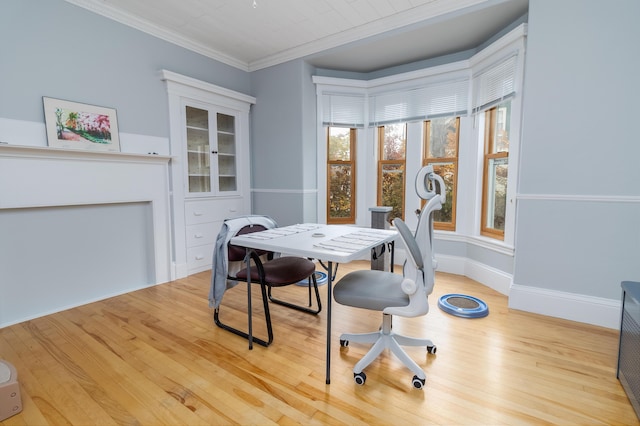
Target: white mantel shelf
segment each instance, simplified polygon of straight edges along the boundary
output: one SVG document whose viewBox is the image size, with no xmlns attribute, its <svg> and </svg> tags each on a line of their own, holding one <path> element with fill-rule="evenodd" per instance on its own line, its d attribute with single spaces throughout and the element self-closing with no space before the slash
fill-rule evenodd
<svg viewBox="0 0 640 426">
<path fill-rule="evenodd" d="M 78 150 L 74 150 L 57 148 L 19 145 L 5 144 L 0 144 L 0 156 L 14 156 L 21 157 L 25 156 L 49 158 L 62 158 L 71 159 L 75 158 L 85 160 L 98 159 L 101 161 L 147 162 L 167 162 L 171 160 L 171 156 L 152 154 L 141 154 L 106 151 Z"/>
</svg>

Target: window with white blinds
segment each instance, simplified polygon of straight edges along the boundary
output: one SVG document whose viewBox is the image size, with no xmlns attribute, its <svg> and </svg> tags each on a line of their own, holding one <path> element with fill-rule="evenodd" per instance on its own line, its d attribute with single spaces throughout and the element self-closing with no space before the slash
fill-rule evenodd
<svg viewBox="0 0 640 426">
<path fill-rule="evenodd" d="M 515 79 L 517 67 L 517 55 L 513 55 L 505 60 L 483 70 L 473 77 L 473 89 L 474 93 L 473 102 L 473 113 L 492 107 L 505 100 L 515 96 Z"/>
<path fill-rule="evenodd" d="M 377 126 L 393 123 L 417 121 L 442 116 L 458 116 L 467 114 L 468 106 L 469 79 L 456 80 L 409 89 L 370 95 L 369 99 L 370 125 Z"/>
<path fill-rule="evenodd" d="M 355 128 L 363 128 L 365 123 L 365 96 L 357 94 L 337 94 L 326 93 L 322 95 L 323 106 L 322 107 L 322 120 L 324 126 L 344 127 Z"/>
</svg>

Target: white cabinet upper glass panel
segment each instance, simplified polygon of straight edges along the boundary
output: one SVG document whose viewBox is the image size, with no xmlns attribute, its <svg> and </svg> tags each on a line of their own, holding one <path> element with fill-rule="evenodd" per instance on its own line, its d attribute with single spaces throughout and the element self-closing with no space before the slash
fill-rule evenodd
<svg viewBox="0 0 640 426">
<path fill-rule="evenodd" d="M 220 194 L 236 192 L 238 188 L 237 183 L 236 132 L 236 116 L 187 105 L 185 106 L 186 128 L 187 158 L 188 193 Z"/>
<path fill-rule="evenodd" d="M 217 113 L 217 117 L 218 171 L 218 186 L 220 191 L 237 191 L 236 177 L 237 175 L 236 162 L 236 145 L 235 122 L 235 116 Z"/>
</svg>

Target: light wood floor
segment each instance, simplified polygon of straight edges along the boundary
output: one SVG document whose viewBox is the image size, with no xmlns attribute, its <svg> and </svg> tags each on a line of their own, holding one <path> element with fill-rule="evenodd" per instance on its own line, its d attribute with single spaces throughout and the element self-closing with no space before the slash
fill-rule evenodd
<svg viewBox="0 0 640 426">
<path fill-rule="evenodd" d="M 409 348 L 408 353 L 427 371 L 427 382 L 423 391 L 411 388 L 412 373 L 387 352 L 366 370 L 368 378 L 364 387 L 354 384 L 351 368 L 367 349 L 354 343 L 343 349 L 337 344 L 341 331 L 371 331 L 379 327 L 379 315 L 333 304 L 332 383 L 324 384 L 326 310 L 316 317 L 272 304 L 275 338 L 272 347 L 247 350 L 247 341 L 214 326 L 208 302 L 209 272 L 0 329 L 0 356 L 18 369 L 24 411 L 0 423 L 4 425 L 145 425 L 284 424 L 485 425 L 548 424 L 569 425 L 640 424 L 616 376 L 618 335 L 616 331 L 512 310 L 507 308 L 507 298 L 467 278 L 439 273 L 427 316 L 415 319 L 395 318 L 394 330 L 432 339 L 438 348 L 437 355 L 426 355 L 424 348 Z M 490 307 L 490 316 L 480 319 L 463 319 L 446 314 L 436 306 L 439 296 L 449 293 L 463 293 L 482 298 Z M 228 291 L 223 301 L 227 321 L 243 323 L 246 286 Z M 306 299 L 305 288 L 294 286 L 280 290 L 284 296 Z M 340 272 L 346 273 L 351 265 L 340 265 Z M 321 286 L 324 304 L 327 291 Z M 364 261 L 354 267 L 369 267 Z"/>
</svg>

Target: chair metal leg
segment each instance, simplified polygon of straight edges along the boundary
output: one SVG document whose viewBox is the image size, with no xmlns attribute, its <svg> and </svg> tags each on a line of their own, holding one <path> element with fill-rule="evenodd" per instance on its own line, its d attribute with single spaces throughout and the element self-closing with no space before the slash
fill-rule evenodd
<svg viewBox="0 0 640 426">
<path fill-rule="evenodd" d="M 261 289 L 266 322 L 267 328 L 268 338 L 266 341 L 260 338 L 253 336 L 252 332 L 248 333 L 223 323 L 220 319 L 220 309 L 219 307 L 214 310 L 214 321 L 217 326 L 232 333 L 249 340 L 249 349 L 252 349 L 252 341 L 262 346 L 267 347 L 273 342 L 273 334 L 272 325 L 269 308 L 267 300 L 267 292 L 265 286 L 261 284 Z M 250 309 L 249 316 L 249 321 L 252 314 Z"/>
<path fill-rule="evenodd" d="M 432 340 L 426 339 L 420 339 L 396 334 L 392 330 L 392 316 L 388 314 L 383 314 L 383 323 L 381 328 L 378 332 L 362 333 L 345 333 L 340 336 L 341 341 L 344 340 L 357 343 L 374 343 L 367 353 L 356 363 L 353 369 L 354 374 L 360 373 L 380 355 L 384 349 L 390 349 L 393 354 L 420 379 L 424 380 L 426 376 L 424 372 L 416 362 L 409 357 L 402 347 L 402 345 L 415 346 L 433 346 Z"/>
<path fill-rule="evenodd" d="M 271 302 L 294 309 L 300 311 L 316 315 L 316 314 L 320 313 L 322 308 L 320 296 L 316 278 L 314 273 L 308 278 L 310 279 L 308 284 L 309 288 L 309 308 L 302 306 L 294 304 L 281 300 L 277 299 L 272 296 L 272 287 L 268 287 L 268 298 Z M 310 308 L 312 306 L 311 299 L 311 286 L 312 284 L 315 291 L 317 309 Z"/>
</svg>

